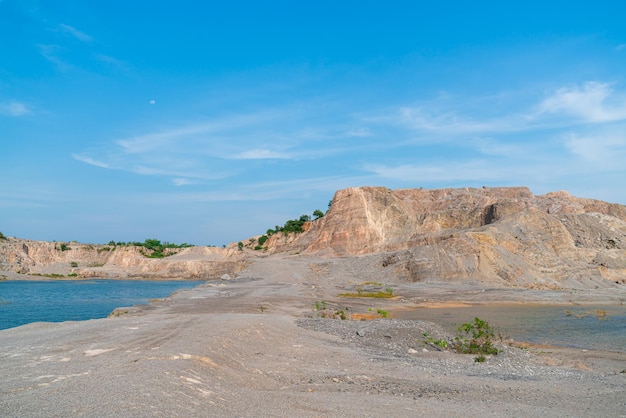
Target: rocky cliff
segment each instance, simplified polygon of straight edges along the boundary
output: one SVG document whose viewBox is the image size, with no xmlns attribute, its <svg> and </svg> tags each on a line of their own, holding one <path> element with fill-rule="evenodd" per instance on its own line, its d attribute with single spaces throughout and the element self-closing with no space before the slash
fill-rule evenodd
<svg viewBox="0 0 626 418">
<path fill-rule="evenodd" d="M 134 246 L 118 246 L 34 241 L 10 238 L 0 242 L 0 270 L 27 275 L 57 276 L 84 278 L 90 277 L 113 278 L 194 279 L 202 280 L 219 278 L 225 274 L 233 275 L 246 267 L 246 262 L 238 252 L 214 247 L 196 247 L 169 250 L 174 253 L 162 259 L 148 258 L 145 248 Z"/>
<path fill-rule="evenodd" d="M 304 232 L 272 235 L 259 251 L 254 251 L 254 239 L 241 252 L 234 243 L 227 248 L 194 247 L 181 250 L 163 259 L 146 258 L 141 247 L 125 246 L 115 247 L 70 243 L 63 249 L 61 244 L 12 239 L 0 241 L 0 270 L 34 274 L 60 274 L 81 277 L 128 277 L 212 279 L 244 270 L 250 258 L 283 254 L 302 254 L 317 257 L 348 257 L 356 260 L 375 276 L 407 281 L 469 280 L 496 285 L 542 288 L 594 287 L 626 284 L 626 206 L 572 196 L 562 191 L 539 196 L 524 188 L 475 188 L 430 190 L 418 189 L 391 190 L 381 187 L 360 187 L 341 190 L 335 194 L 331 208 L 324 217 L 304 225 Z"/>
<path fill-rule="evenodd" d="M 470 279 L 508 285 L 554 288 L 585 285 L 591 286 L 608 281 L 626 284 L 626 206 L 589 199 L 577 198 L 563 191 L 536 196 L 526 188 L 475 188 L 430 190 L 418 189 L 392 190 L 380 187 L 359 187 L 338 191 L 326 216 L 310 223 L 305 232 L 295 235 L 273 235 L 268 241 L 268 251 L 273 252 L 292 251 L 329 256 L 357 256 L 386 253 L 381 263 L 388 271 L 409 281 Z"/>
</svg>

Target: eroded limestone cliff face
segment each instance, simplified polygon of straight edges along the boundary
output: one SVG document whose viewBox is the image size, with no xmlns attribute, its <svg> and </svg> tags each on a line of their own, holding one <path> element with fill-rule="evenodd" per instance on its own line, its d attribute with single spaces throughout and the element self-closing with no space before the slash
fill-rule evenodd
<svg viewBox="0 0 626 418">
<path fill-rule="evenodd" d="M 273 252 L 292 251 L 329 256 L 353 256 L 387 253 L 382 263 L 389 271 L 410 281 L 470 279 L 508 285 L 547 287 L 578 286 L 587 280 L 592 285 L 606 281 L 626 283 L 626 206 L 589 199 L 576 198 L 563 191 L 536 196 L 526 188 L 475 188 L 429 190 L 417 189 L 391 190 L 381 187 L 358 187 L 338 191 L 326 216 L 310 223 L 303 233 L 286 236 L 278 234 L 268 239 L 268 251 Z"/>
<path fill-rule="evenodd" d="M 47 242 L 9 238 L 0 242 L 0 270 L 31 275 L 58 275 L 66 277 L 137 278 L 168 279 L 214 279 L 226 274 L 233 275 L 245 268 L 246 264 L 241 255 L 235 251 L 212 247 L 196 247 L 170 250 L 173 254 L 161 259 L 147 258 L 145 249 L 135 246 L 118 246 Z"/>
<path fill-rule="evenodd" d="M 475 188 L 430 190 L 418 189 L 391 190 L 381 187 L 360 187 L 341 190 L 335 194 L 330 211 L 322 218 L 304 225 L 305 232 L 271 235 L 260 252 L 247 248 L 240 252 L 235 243 L 226 248 L 192 247 L 162 259 L 146 258 L 140 247 L 115 247 L 69 243 L 65 251 L 56 243 L 10 239 L 0 242 L 0 270 L 33 274 L 42 273 L 74 274 L 80 277 L 128 277 L 209 279 L 234 274 L 244 269 L 251 258 L 279 254 L 301 254 L 319 257 L 351 257 L 379 276 L 414 282 L 470 280 L 497 285 L 537 288 L 578 288 L 626 284 L 626 206 L 572 196 L 564 191 L 537 196 L 526 188 Z"/>
</svg>

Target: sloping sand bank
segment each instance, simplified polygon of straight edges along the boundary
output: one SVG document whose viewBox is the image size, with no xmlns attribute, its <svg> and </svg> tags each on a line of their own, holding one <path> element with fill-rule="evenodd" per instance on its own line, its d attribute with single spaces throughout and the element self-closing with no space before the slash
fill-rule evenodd
<svg viewBox="0 0 626 418">
<path fill-rule="evenodd" d="M 569 292 L 526 293 L 504 288 L 499 298 L 496 291 L 451 285 L 393 284 L 395 300 L 348 299 L 337 296 L 360 281 L 349 264 L 325 269 L 330 273 L 321 273 L 317 261 L 299 257 L 259 259 L 236 279 L 208 283 L 145 307 L 117 311 L 119 315 L 108 319 L 56 324 L 36 323 L 0 332 L 0 415 L 8 417 L 63 416 L 112 417 L 129 416 L 197 417 L 216 416 L 352 417 L 375 416 L 520 416 L 617 417 L 626 415 L 626 359 L 623 353 L 603 354 L 603 361 L 587 361 L 593 353 L 559 349 L 502 347 L 503 352 L 483 363 L 474 363 L 474 356 L 441 351 L 423 342 L 423 332 L 438 339 L 449 335 L 442 328 L 430 322 L 387 319 L 356 321 L 321 318 L 315 304 L 323 301 L 326 310 L 349 307 L 351 311 L 410 308 L 419 301 L 463 303 L 520 300 L 566 302 L 576 296 Z M 595 300 L 624 300 L 626 294 L 613 291 L 611 295 L 595 294 Z M 593 300 L 592 292 L 583 292 L 578 300 Z"/>
</svg>

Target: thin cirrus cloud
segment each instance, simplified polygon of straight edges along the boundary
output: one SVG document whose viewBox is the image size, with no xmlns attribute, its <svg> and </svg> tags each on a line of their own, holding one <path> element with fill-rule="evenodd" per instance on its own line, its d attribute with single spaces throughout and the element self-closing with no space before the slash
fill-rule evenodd
<svg viewBox="0 0 626 418">
<path fill-rule="evenodd" d="M 93 37 L 79 30 L 72 26 L 65 24 L 59 24 L 58 29 L 61 33 L 67 34 L 80 41 L 86 43 L 93 42 Z"/>
<path fill-rule="evenodd" d="M 58 45 L 54 44 L 39 44 L 37 46 L 41 55 L 52 64 L 59 70 L 64 72 L 72 69 L 74 67 L 60 56 L 64 49 L 64 48 Z"/>
<path fill-rule="evenodd" d="M 616 92 L 609 83 L 590 81 L 581 85 L 559 88 L 535 105 L 512 113 L 507 113 L 491 117 L 464 113 L 451 106 L 445 106 L 438 102 L 426 103 L 415 106 L 401 106 L 391 115 L 369 118 L 370 122 L 381 124 L 394 124 L 415 131 L 434 134 L 449 135 L 468 135 L 513 133 L 550 128 L 561 128 L 580 123 L 600 123 L 626 120 L 626 97 L 620 92 Z"/>
<path fill-rule="evenodd" d="M 207 179 L 222 178 L 245 169 L 245 160 L 287 160 L 318 157 L 341 151 L 344 146 L 336 144 L 334 131 L 342 131 L 343 127 L 329 126 L 309 130 L 307 116 L 289 109 L 269 109 L 255 112 L 233 115 L 170 127 L 113 141 L 101 147 L 97 155 L 90 151 L 74 154 L 75 159 L 98 167 L 119 169 L 145 175 L 171 175 L 178 179 Z M 332 147 L 312 146 L 317 141 L 332 143 Z M 175 185 L 184 185 L 185 181 L 173 180 Z"/>
<path fill-rule="evenodd" d="M 7 103 L 0 103 L 0 114 L 7 116 L 13 117 L 17 117 L 27 115 L 33 113 L 30 107 L 24 103 L 16 101 L 12 101 Z"/>
<path fill-rule="evenodd" d="M 593 164 L 597 167 L 601 167 L 603 170 L 621 168 L 626 160 L 626 129 L 619 127 L 614 129 L 602 130 L 598 132 L 578 134 L 576 133 L 570 133 L 565 135 L 564 144 L 570 152 L 578 156 L 582 160 Z"/>
<path fill-rule="evenodd" d="M 419 107 L 400 109 L 396 114 L 397 118 L 385 121 L 400 122 L 405 128 L 421 134 L 425 142 L 441 142 L 468 149 L 468 153 L 449 157 L 442 161 L 425 160 L 418 163 L 382 164 L 363 164 L 364 170 L 382 178 L 400 181 L 424 181 L 429 180 L 441 182 L 492 181 L 502 183 L 515 183 L 531 181 L 534 176 L 540 183 L 543 179 L 570 175 L 583 167 L 599 172 L 620 169 L 626 159 L 626 102 L 624 94 L 609 83 L 590 81 L 580 85 L 558 88 L 533 106 L 488 118 L 481 119 L 478 111 L 471 115 L 463 115 L 454 108 L 446 108 L 437 103 L 430 107 L 440 111 L 426 111 L 429 107 L 426 103 Z M 482 159 L 488 156 L 499 158 Z"/>
<path fill-rule="evenodd" d="M 251 149 L 235 154 L 230 158 L 235 159 L 244 160 L 265 159 L 288 159 L 292 158 L 288 154 L 274 151 L 266 149 Z"/>
<path fill-rule="evenodd" d="M 614 94 L 614 91 L 609 83 L 604 83 L 593 81 L 585 83 L 581 86 L 559 88 L 555 93 L 541 102 L 538 108 L 540 114 L 553 114 L 573 117 L 585 122 L 597 123 L 617 121 L 626 119 L 626 96 Z"/>
<path fill-rule="evenodd" d="M 413 182 L 418 181 L 426 182 L 434 180 L 447 182 L 464 181 L 473 181 L 480 180 L 489 181 L 498 179 L 501 180 L 501 171 L 494 168 L 482 160 L 477 160 L 461 163 L 456 161 L 417 165 L 408 164 L 395 166 L 383 165 L 366 165 L 363 169 L 383 178 Z"/>
<path fill-rule="evenodd" d="M 102 168 L 111 169 L 115 168 L 110 165 L 110 164 L 100 161 L 88 156 L 80 154 L 72 154 L 72 156 L 75 160 L 94 166 Z"/>
</svg>

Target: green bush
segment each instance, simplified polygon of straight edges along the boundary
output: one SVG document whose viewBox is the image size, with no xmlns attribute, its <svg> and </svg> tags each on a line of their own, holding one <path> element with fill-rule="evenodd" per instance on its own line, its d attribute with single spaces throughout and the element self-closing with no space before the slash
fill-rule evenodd
<svg viewBox="0 0 626 418">
<path fill-rule="evenodd" d="M 495 333 L 493 329 L 487 322 L 476 317 L 473 322 L 464 323 L 458 327 L 458 331 L 461 335 L 455 338 L 456 343 L 455 348 L 458 352 L 468 354 L 477 354 L 481 355 L 490 354 L 496 355 L 498 351 L 494 346 Z M 476 360 L 480 362 L 485 360 Z"/>
<path fill-rule="evenodd" d="M 6 240 L 8 239 L 1 231 L 0 234 L 0 240 Z"/>
<path fill-rule="evenodd" d="M 165 257 L 164 250 L 167 248 L 172 248 L 177 249 L 193 247 L 193 245 L 187 243 L 177 244 L 165 242 L 161 243 L 161 241 L 157 239 L 147 239 L 143 242 L 116 242 L 111 241 L 108 245 L 121 246 L 135 246 L 142 247 L 149 251 L 149 253 L 143 253 L 146 257 L 153 258 L 161 258 Z M 102 250 L 109 250 L 111 249 L 105 246 Z"/>
</svg>

